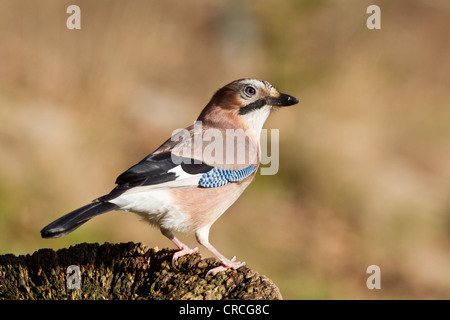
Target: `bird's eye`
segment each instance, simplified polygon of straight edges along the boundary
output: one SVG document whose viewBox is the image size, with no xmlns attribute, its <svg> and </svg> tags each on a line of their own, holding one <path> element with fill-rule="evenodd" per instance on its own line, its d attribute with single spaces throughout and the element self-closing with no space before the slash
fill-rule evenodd
<svg viewBox="0 0 450 320">
<path fill-rule="evenodd" d="M 248 87 L 245 87 L 244 91 L 246 95 L 251 96 L 255 95 L 256 94 L 256 90 L 255 88 L 251 86 L 246 86 Z"/>
</svg>

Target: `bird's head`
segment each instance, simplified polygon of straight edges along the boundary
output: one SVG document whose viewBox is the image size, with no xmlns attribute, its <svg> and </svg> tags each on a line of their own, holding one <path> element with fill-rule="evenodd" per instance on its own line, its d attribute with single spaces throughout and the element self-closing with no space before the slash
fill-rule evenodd
<svg viewBox="0 0 450 320">
<path fill-rule="evenodd" d="M 271 111 L 279 107 L 290 106 L 298 103 L 298 100 L 294 97 L 280 92 L 266 81 L 255 79 L 241 79 L 232 82 L 219 89 L 213 96 L 208 104 L 201 113 L 198 120 L 213 126 L 229 128 L 240 128 L 253 130 L 259 132 Z"/>
</svg>

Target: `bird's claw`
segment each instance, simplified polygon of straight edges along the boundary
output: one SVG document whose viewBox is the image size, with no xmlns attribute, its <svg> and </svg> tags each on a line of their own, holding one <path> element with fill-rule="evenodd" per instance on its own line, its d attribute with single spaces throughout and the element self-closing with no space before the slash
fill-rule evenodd
<svg viewBox="0 0 450 320">
<path fill-rule="evenodd" d="M 236 261 L 236 257 L 235 256 L 230 260 L 227 259 L 222 261 L 222 265 L 214 268 L 208 271 L 206 275 L 207 278 L 210 274 L 211 275 L 213 276 L 222 271 L 227 271 L 225 270 L 231 269 L 235 270 L 241 267 L 246 266 L 246 263 L 244 262 Z"/>
<path fill-rule="evenodd" d="M 174 254 L 172 258 L 172 265 L 175 269 L 176 268 L 175 264 L 177 260 L 181 257 L 185 255 L 190 254 L 198 253 L 199 251 L 198 247 L 193 248 L 195 249 L 190 249 L 188 246 L 184 247 L 180 250 L 174 253 Z"/>
</svg>

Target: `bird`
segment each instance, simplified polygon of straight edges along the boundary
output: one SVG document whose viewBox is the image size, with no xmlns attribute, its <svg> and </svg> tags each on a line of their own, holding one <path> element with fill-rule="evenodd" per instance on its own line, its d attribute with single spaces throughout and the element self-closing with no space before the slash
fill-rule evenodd
<svg viewBox="0 0 450 320">
<path fill-rule="evenodd" d="M 209 241 L 210 227 L 241 195 L 255 177 L 261 158 L 260 137 L 262 128 L 270 113 L 277 109 L 297 104 L 300 100 L 290 95 L 281 93 L 267 81 L 249 78 L 243 78 L 232 82 L 217 90 L 201 112 L 194 124 L 176 132 L 157 149 L 117 177 L 115 186 L 110 193 L 106 194 L 52 222 L 41 230 L 41 238 L 58 238 L 73 231 L 94 217 L 114 210 L 134 212 L 159 228 L 162 234 L 172 241 L 178 249 L 173 255 L 172 262 L 173 266 L 181 256 L 198 252 L 198 246 L 192 249 L 178 239 L 172 232 L 195 233 L 196 241 L 211 252 L 220 260 L 221 264 L 207 272 L 206 276 L 215 275 L 219 272 L 246 266 L 245 262 L 237 261 L 235 256 L 229 259 L 220 253 Z"/>
</svg>

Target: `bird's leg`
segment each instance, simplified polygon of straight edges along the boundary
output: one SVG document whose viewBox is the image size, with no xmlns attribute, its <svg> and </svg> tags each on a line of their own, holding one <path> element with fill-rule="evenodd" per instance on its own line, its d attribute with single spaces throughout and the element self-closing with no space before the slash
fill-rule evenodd
<svg viewBox="0 0 450 320">
<path fill-rule="evenodd" d="M 210 226 L 206 226 L 196 231 L 196 238 L 199 243 L 204 246 L 215 255 L 217 256 L 222 263 L 222 265 L 212 269 L 207 272 L 206 276 L 210 275 L 216 275 L 218 272 L 227 270 L 228 269 L 233 269 L 235 270 L 241 267 L 246 265 L 246 263 L 237 261 L 235 256 L 231 260 L 222 255 L 215 247 L 210 244 L 208 239 L 209 237 L 209 232 Z"/>
<path fill-rule="evenodd" d="M 175 261 L 179 258 L 185 255 L 190 254 L 197 253 L 198 251 L 198 246 L 193 249 L 191 249 L 185 244 L 175 237 L 171 231 L 166 229 L 161 228 L 160 230 L 162 234 L 172 241 L 180 250 L 175 253 L 172 258 L 172 265 L 175 269 Z"/>
</svg>

